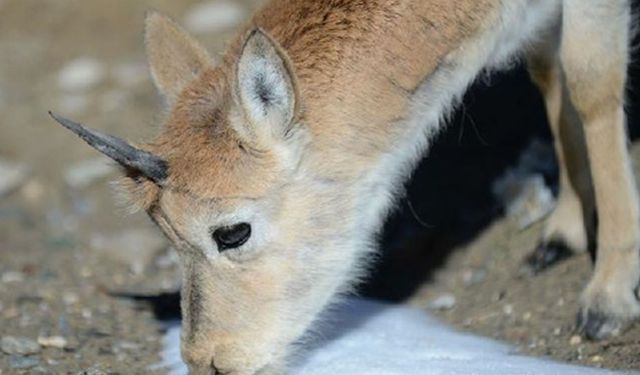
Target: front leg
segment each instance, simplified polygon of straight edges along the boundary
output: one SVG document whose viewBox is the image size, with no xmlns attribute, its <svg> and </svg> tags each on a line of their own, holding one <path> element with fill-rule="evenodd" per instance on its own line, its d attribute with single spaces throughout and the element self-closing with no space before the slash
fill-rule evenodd
<svg viewBox="0 0 640 375">
<path fill-rule="evenodd" d="M 640 280 L 640 218 L 638 198 L 627 149 L 627 142 L 623 104 L 628 57 L 630 6 L 627 0 L 564 0 L 561 58 L 571 99 L 582 121 L 592 175 L 598 219 L 598 240 L 596 264 L 593 275 L 582 295 L 578 323 L 580 329 L 588 338 L 599 339 L 619 334 L 633 321 L 640 316 L 640 303 L 635 291 Z"/>
<path fill-rule="evenodd" d="M 567 91 L 563 84 L 563 75 L 560 63 L 559 50 L 560 25 L 550 30 L 528 55 L 528 68 L 532 82 L 536 85 L 544 99 L 547 117 L 553 137 L 559 172 L 559 189 L 556 206 L 546 222 L 540 243 L 527 259 L 528 266 L 536 273 L 575 253 L 593 249 L 594 241 L 594 203 L 593 192 L 585 141 L 580 121 L 572 105 Z"/>
</svg>

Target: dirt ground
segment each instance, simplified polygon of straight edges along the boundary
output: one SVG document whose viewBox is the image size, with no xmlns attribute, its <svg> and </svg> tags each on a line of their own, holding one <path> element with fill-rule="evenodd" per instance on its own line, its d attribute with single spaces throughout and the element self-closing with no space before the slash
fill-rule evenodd
<svg viewBox="0 0 640 375">
<path fill-rule="evenodd" d="M 115 0 L 0 0 L 0 162 L 18 166 L 18 183 L 0 195 L 0 373 L 65 374 L 101 374 L 164 373 L 152 367 L 158 360 L 162 326 L 149 307 L 113 293 L 154 295 L 176 291 L 179 276 L 173 252 L 143 214 L 127 215 L 107 182 L 118 175 L 94 151 L 57 126 L 46 115 L 51 108 L 92 127 L 133 139 L 142 139 L 155 131 L 161 107 L 145 68 L 142 35 L 144 12 L 155 8 L 184 22 L 196 1 L 147 0 L 141 1 Z M 579 255 L 534 278 L 521 270 L 522 260 L 535 245 L 541 228 L 539 223 L 521 232 L 509 218 L 496 220 L 463 245 L 456 245 L 444 263 L 410 300 L 412 304 L 426 309 L 434 298 L 455 296 L 455 302 L 435 313 L 460 329 L 514 343 L 521 352 L 598 367 L 640 370 L 640 327 L 636 327 L 620 338 L 595 344 L 576 339 L 572 330 L 577 296 L 589 276 L 590 266 L 587 255 Z M 217 56 L 233 33 L 232 25 L 216 30 L 201 30 L 197 35 Z M 246 18 L 258 1 L 235 1 Z M 76 62 L 76 76 L 65 76 L 65 69 Z M 640 160 L 640 148 L 635 147 L 634 160 Z M 85 68 L 84 77 L 76 77 Z"/>
</svg>

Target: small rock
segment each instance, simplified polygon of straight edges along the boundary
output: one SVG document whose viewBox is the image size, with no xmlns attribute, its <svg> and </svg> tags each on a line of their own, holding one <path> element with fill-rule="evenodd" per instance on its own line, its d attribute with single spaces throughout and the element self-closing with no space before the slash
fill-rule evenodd
<svg viewBox="0 0 640 375">
<path fill-rule="evenodd" d="M 506 315 L 512 315 L 514 311 L 514 309 L 513 305 L 509 304 L 508 304 L 504 306 L 503 307 L 503 313 Z"/>
<path fill-rule="evenodd" d="M 105 77 L 105 69 L 104 65 L 95 59 L 87 57 L 82 57 L 73 60 L 68 63 L 62 68 L 58 74 L 58 85 L 62 90 L 69 91 L 80 91 L 89 89 L 100 83 Z"/>
<path fill-rule="evenodd" d="M 523 315 L 523 319 L 524 321 L 528 321 L 530 320 L 532 316 L 531 312 L 525 312 Z"/>
<path fill-rule="evenodd" d="M 477 284 L 483 282 L 486 277 L 486 271 L 481 269 L 465 269 L 462 273 L 462 280 L 465 286 L 469 286 Z"/>
<path fill-rule="evenodd" d="M 227 1 L 209 1 L 200 3 L 194 5 L 186 12 L 185 21 L 186 28 L 195 33 L 212 33 L 226 30 L 238 25 L 243 19 L 245 15 L 244 9 L 237 2 Z"/>
<path fill-rule="evenodd" d="M 3 272 L 1 279 L 2 283 L 12 283 L 23 282 L 24 280 L 24 274 L 21 272 L 12 271 L 8 271 L 4 273 Z"/>
<path fill-rule="evenodd" d="M 154 230 L 148 229 L 132 229 L 130 230 L 106 236 L 102 235 L 95 235 L 91 240 L 91 247 L 95 249 L 114 260 L 128 265 L 134 274 L 141 274 L 153 261 L 156 255 L 166 247 L 166 243 L 163 237 L 159 233 Z"/>
<path fill-rule="evenodd" d="M 20 192 L 22 197 L 30 204 L 35 205 L 41 202 L 45 196 L 45 188 L 44 184 L 40 181 L 36 179 L 30 179 L 22 188 Z"/>
<path fill-rule="evenodd" d="M 576 346 L 581 344 L 582 343 L 582 339 L 581 336 L 577 335 L 575 335 L 571 337 L 569 342 L 571 346 Z"/>
<path fill-rule="evenodd" d="M 562 329 L 559 327 L 558 327 L 554 329 L 553 334 L 556 336 L 560 336 L 562 332 Z"/>
<path fill-rule="evenodd" d="M 0 346 L 3 352 L 14 355 L 27 355 L 36 354 L 40 352 L 40 346 L 34 341 L 25 337 L 3 336 L 0 342 Z"/>
<path fill-rule="evenodd" d="M 116 348 L 116 349 L 120 350 L 131 351 L 138 351 L 141 349 L 141 345 L 133 342 L 127 341 L 120 341 L 115 344 Z"/>
<path fill-rule="evenodd" d="M 10 356 L 9 361 L 9 367 L 13 369 L 28 369 L 39 365 L 39 360 L 36 358 L 30 357 L 14 356 Z"/>
<path fill-rule="evenodd" d="M 456 299 L 454 295 L 450 293 L 446 293 L 439 296 L 429 302 L 428 307 L 435 310 L 449 310 L 456 306 Z"/>
<path fill-rule="evenodd" d="M 96 158 L 85 160 L 75 163 L 68 167 L 64 173 L 64 178 L 67 185 L 73 188 L 80 189 L 86 188 L 98 180 L 107 176 L 116 170 L 113 165 L 108 162 L 105 158 Z"/>
<path fill-rule="evenodd" d="M 81 312 L 82 317 L 87 320 L 91 319 L 93 316 L 93 314 L 91 310 L 87 309 L 83 309 Z"/>
<path fill-rule="evenodd" d="M 28 175 L 28 169 L 23 165 L 18 163 L 0 160 L 0 197 L 4 196 L 14 191 L 26 182 Z"/>
<path fill-rule="evenodd" d="M 64 337 L 60 336 L 41 336 L 37 338 L 38 344 L 39 344 L 43 347 L 51 347 L 61 349 L 65 348 L 67 345 L 67 341 Z"/>
<path fill-rule="evenodd" d="M 590 358 L 590 360 L 591 362 L 598 363 L 603 361 L 603 357 L 599 355 L 595 355 Z"/>
<path fill-rule="evenodd" d="M 76 375 L 107 375 L 107 373 L 99 368 L 98 366 L 93 366 L 89 368 L 78 372 L 77 371 Z"/>
<path fill-rule="evenodd" d="M 79 300 L 79 299 L 78 295 L 72 292 L 71 292 L 68 291 L 63 293 L 63 300 L 66 305 L 72 305 L 76 304 Z"/>
</svg>

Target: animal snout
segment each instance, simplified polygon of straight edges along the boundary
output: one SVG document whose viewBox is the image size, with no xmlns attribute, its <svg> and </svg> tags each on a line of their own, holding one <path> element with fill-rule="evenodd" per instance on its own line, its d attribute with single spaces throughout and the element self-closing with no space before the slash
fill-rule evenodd
<svg viewBox="0 0 640 375">
<path fill-rule="evenodd" d="M 222 373 L 215 365 L 213 352 L 204 350 L 202 347 L 195 346 L 183 343 L 182 350 L 182 356 L 189 369 L 189 375 L 218 375 Z"/>
<path fill-rule="evenodd" d="M 194 361 L 194 360 L 185 358 L 185 362 L 186 362 L 189 369 L 189 375 L 222 375 L 223 373 L 216 368 L 212 358 Z"/>
</svg>

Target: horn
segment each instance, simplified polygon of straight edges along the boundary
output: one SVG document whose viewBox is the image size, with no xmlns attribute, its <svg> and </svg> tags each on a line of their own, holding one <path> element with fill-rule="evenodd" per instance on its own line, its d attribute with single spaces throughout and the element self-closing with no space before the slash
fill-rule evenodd
<svg viewBox="0 0 640 375">
<path fill-rule="evenodd" d="M 167 163 L 158 157 L 146 151 L 134 147 L 125 141 L 117 137 L 101 133 L 93 129 L 87 128 L 80 124 L 60 116 L 49 111 L 49 115 L 57 122 L 77 135 L 91 146 L 102 153 L 114 160 L 124 167 L 133 169 L 138 171 L 154 182 L 160 184 L 167 178 L 168 172 Z"/>
</svg>

